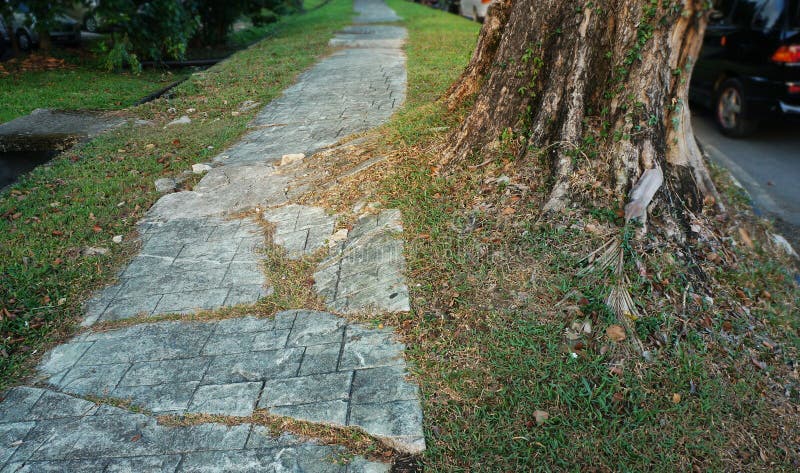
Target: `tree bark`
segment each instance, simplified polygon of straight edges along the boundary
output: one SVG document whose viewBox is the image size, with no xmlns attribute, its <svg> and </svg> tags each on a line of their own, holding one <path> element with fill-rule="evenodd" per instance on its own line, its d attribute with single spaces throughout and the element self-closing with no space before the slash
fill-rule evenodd
<svg viewBox="0 0 800 473">
<path fill-rule="evenodd" d="M 460 128 L 453 133 L 443 157 L 443 168 L 457 166 L 476 152 L 483 158 L 496 150 L 501 139 L 515 142 L 512 152 L 522 159 L 540 158 L 550 176 L 549 197 L 542 203 L 545 211 L 561 211 L 571 202 L 576 191 L 573 176 L 578 166 L 586 167 L 623 203 L 634 182 L 645 170 L 660 167 L 664 176 L 665 201 L 694 210 L 719 199 L 693 136 L 688 107 L 688 90 L 692 67 L 700 49 L 706 22 L 707 2 L 700 0 L 657 1 L 603 0 L 583 2 L 556 0 L 502 0 L 492 8 L 479 37 L 478 46 L 461 79 L 448 92 L 443 100 L 451 109 L 476 92 L 475 100 Z"/>
</svg>

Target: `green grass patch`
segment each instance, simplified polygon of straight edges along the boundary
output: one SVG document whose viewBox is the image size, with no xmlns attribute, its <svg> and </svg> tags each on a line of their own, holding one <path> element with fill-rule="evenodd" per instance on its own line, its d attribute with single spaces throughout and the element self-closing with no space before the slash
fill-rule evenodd
<svg viewBox="0 0 800 473">
<path fill-rule="evenodd" d="M 37 108 L 113 110 L 128 107 L 143 97 L 179 79 L 183 74 L 146 70 L 138 75 L 127 73 L 111 73 L 89 65 L 73 64 L 69 68 L 46 71 L 31 71 L 13 70 L 8 76 L 0 76 L 0 123 L 6 122 L 27 114 Z"/>
<path fill-rule="evenodd" d="M 74 330 L 74 323 L 82 317 L 82 302 L 102 284 L 113 280 L 115 271 L 136 249 L 131 242 L 135 224 L 158 198 L 153 185 L 154 179 L 175 174 L 190 167 L 192 163 L 208 160 L 239 138 L 256 110 L 239 114 L 238 109 L 247 99 L 266 104 L 295 80 L 296 76 L 329 51 L 328 42 L 334 32 L 350 22 L 353 4 L 348 0 L 334 0 L 325 6 L 306 14 L 288 17 L 277 24 L 272 36 L 206 71 L 194 74 L 176 89 L 171 100 L 161 99 L 129 111 L 136 118 L 154 120 L 151 126 L 128 125 L 63 154 L 46 166 L 41 166 L 0 194 L 0 389 L 18 381 L 30 368 L 28 360 Z M 164 128 L 166 122 L 181 114 L 189 114 L 193 120 L 190 125 Z M 80 251 L 87 247 L 103 247 L 111 250 L 103 256 L 83 256 Z M 121 246 L 110 242 L 114 235 L 126 235 Z"/>
<path fill-rule="evenodd" d="M 414 312 L 385 322 L 401 326 L 423 392 L 427 447 L 423 457 L 426 472 L 604 471 L 796 471 L 799 391 L 792 372 L 800 346 L 797 310 L 800 296 L 790 273 L 766 251 L 742 251 L 733 263 L 716 272 L 709 288 L 691 286 L 697 268 L 654 250 L 637 248 L 646 276 L 630 264 L 632 296 L 646 308 L 645 316 L 636 322 L 637 333 L 657 355 L 650 364 L 630 352 L 628 342 L 614 343 L 604 333 L 616 320 L 603 303 L 609 291 L 603 283 L 575 277 L 582 258 L 602 241 L 581 230 L 584 221 L 613 225 L 614 210 L 595 209 L 537 223 L 536 163 L 530 163 L 530 193 L 516 204 L 503 185 L 487 184 L 486 179 L 516 172 L 523 163 L 496 161 L 480 167 L 451 170 L 452 174 L 437 177 L 430 172 L 442 143 L 461 118 L 461 112 L 450 113 L 434 102 L 460 73 L 474 47 L 478 27 L 462 19 L 401 0 L 388 0 L 409 28 L 408 60 L 409 92 L 407 106 L 382 130 L 385 144 L 404 157 L 382 186 L 385 205 L 402 209 L 407 244 L 406 254 Z M 592 332 L 571 343 L 565 334 L 575 321 L 591 320 Z M 517 212 L 506 218 L 500 211 L 512 205 Z M 696 295 L 711 291 L 714 302 Z M 745 300 L 750 316 L 738 309 Z M 694 246 L 699 253 L 708 251 L 699 243 Z M 714 265 L 698 262 L 706 272 Z"/>
</svg>

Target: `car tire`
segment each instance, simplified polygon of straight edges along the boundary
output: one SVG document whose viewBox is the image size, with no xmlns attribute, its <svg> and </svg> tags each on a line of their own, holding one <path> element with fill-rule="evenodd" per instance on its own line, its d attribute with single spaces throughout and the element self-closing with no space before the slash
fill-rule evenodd
<svg viewBox="0 0 800 473">
<path fill-rule="evenodd" d="M 32 41 L 30 37 L 27 32 L 21 30 L 16 33 L 17 42 L 20 52 L 29 52 L 33 47 Z"/>
<path fill-rule="evenodd" d="M 94 15 L 87 15 L 84 19 L 84 30 L 91 33 L 97 33 L 98 29 L 98 21 Z"/>
<path fill-rule="evenodd" d="M 757 122 L 749 117 L 747 104 L 743 86 L 739 80 L 734 78 L 730 78 L 722 82 L 716 92 L 714 100 L 714 115 L 717 125 L 722 133 L 728 136 L 735 137 L 744 137 L 753 133 L 757 128 Z"/>
<path fill-rule="evenodd" d="M 480 22 L 480 17 L 479 19 L 477 7 L 473 6 L 473 17 L 472 19 L 476 22 Z"/>
</svg>

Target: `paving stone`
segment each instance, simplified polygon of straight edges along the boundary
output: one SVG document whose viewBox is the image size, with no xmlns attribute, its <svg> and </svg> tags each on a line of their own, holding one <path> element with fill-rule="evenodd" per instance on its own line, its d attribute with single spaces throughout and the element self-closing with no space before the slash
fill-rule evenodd
<svg viewBox="0 0 800 473">
<path fill-rule="evenodd" d="M 303 376 L 312 374 L 327 373 L 334 372 L 337 368 L 339 357 L 341 350 L 342 342 L 329 344 L 308 346 L 305 350 L 300 368 L 299 375 Z"/>
<path fill-rule="evenodd" d="M 103 473 L 171 473 L 175 471 L 182 459 L 180 455 L 162 455 L 160 456 L 149 456 L 126 458 L 114 458 L 110 460 Z"/>
<path fill-rule="evenodd" d="M 14 422 L 21 421 L 27 418 L 30 411 L 42 395 L 42 391 L 38 389 L 24 386 L 20 386 L 11 389 L 4 393 L 3 398 L 4 402 L 0 403 L 0 423 Z"/>
<path fill-rule="evenodd" d="M 315 403 L 272 407 L 269 410 L 272 414 L 289 417 L 306 421 L 332 425 L 345 426 L 347 419 L 348 403 L 343 400 L 334 400 Z"/>
<path fill-rule="evenodd" d="M 312 375 L 294 378 L 272 380 L 265 385 L 258 407 L 268 408 L 278 406 L 315 403 L 339 399 L 346 400 L 350 398 L 350 388 L 353 377 L 353 372 L 344 372 L 340 373 L 333 373 Z"/>
<path fill-rule="evenodd" d="M 139 225 L 144 240 L 142 252 L 122 272 L 118 283 L 105 289 L 87 306 L 88 312 L 83 324 L 87 327 L 98 320 L 117 320 L 136 316 L 209 309 L 240 304 L 252 304 L 267 293 L 266 280 L 261 270 L 256 248 L 264 242 L 257 224 L 247 219 L 227 220 L 203 217 L 194 219 L 180 218 L 147 220 Z"/>
<path fill-rule="evenodd" d="M 201 386 L 197 389 L 187 411 L 190 412 L 217 414 L 232 416 L 248 416 L 252 414 L 260 391 L 262 386 L 262 382 L 245 382 L 239 383 L 207 385 Z"/>
<path fill-rule="evenodd" d="M 119 383 L 120 386 L 142 386 L 192 381 L 200 381 L 210 363 L 210 358 L 200 357 L 193 358 L 164 360 L 160 361 L 150 361 L 134 363 Z"/>
<path fill-rule="evenodd" d="M 44 391 L 43 393 L 28 415 L 26 419 L 35 420 L 42 420 L 72 417 L 80 417 L 89 414 L 97 408 L 96 404 L 92 402 L 68 396 L 50 391 Z"/>
<path fill-rule="evenodd" d="M 352 404 L 350 414 L 349 425 L 360 426 L 368 432 L 386 439 L 398 446 L 402 446 L 404 451 L 418 452 L 424 449 L 424 433 L 422 429 L 422 413 L 419 402 L 415 401 L 400 401 L 372 404 Z"/>
<path fill-rule="evenodd" d="M 244 317 L 221 320 L 216 323 L 216 328 L 215 335 L 244 333 L 255 332 L 271 331 L 275 329 L 275 321 L 272 319 L 260 318 L 252 316 L 246 316 Z"/>
<path fill-rule="evenodd" d="M 124 386 L 118 386 L 108 395 L 112 398 L 130 400 L 132 405 L 139 406 L 155 413 L 174 412 L 185 412 L 199 384 L 198 380 L 197 381 L 166 383 L 154 385 Z"/>
<path fill-rule="evenodd" d="M 399 401 L 404 400 L 419 400 L 419 395 L 417 386 L 408 382 L 405 378 L 407 374 L 403 366 L 391 366 L 378 368 L 355 371 L 355 377 L 353 382 L 351 402 L 355 404 L 365 403 Z"/>
<path fill-rule="evenodd" d="M 390 465 L 383 463 L 368 461 L 363 458 L 354 458 L 348 466 L 347 473 L 389 473 L 391 469 Z"/>
<path fill-rule="evenodd" d="M 156 313 L 185 312 L 197 311 L 205 309 L 212 309 L 223 306 L 229 292 L 228 288 L 213 289 L 167 294 L 163 295 L 155 310 Z"/>
<path fill-rule="evenodd" d="M 245 448 L 252 427 L 248 424 L 229 426 L 207 423 L 198 425 L 189 426 L 179 429 L 180 434 L 174 436 L 169 448 L 170 452 L 182 453 L 203 450 L 237 450 Z"/>
<path fill-rule="evenodd" d="M 335 317 L 328 313 L 312 311 L 302 311 L 297 313 L 293 328 L 288 341 L 288 346 L 305 346 L 334 343 L 341 340 L 346 322 L 342 319 Z"/>
<path fill-rule="evenodd" d="M 364 369 L 385 366 L 404 365 L 403 355 L 404 345 L 396 341 L 390 331 L 374 331 L 355 326 L 349 326 L 338 370 Z"/>
<path fill-rule="evenodd" d="M 410 311 L 408 290 L 403 273 L 405 266 L 402 241 L 395 233 L 402 230 L 399 211 L 391 209 L 383 211 L 376 215 L 366 215 L 358 220 L 344 242 L 335 253 L 321 263 L 314 275 L 315 289 L 324 299 L 331 309 L 342 312 L 357 312 L 371 309 L 392 312 Z"/>
<path fill-rule="evenodd" d="M 208 369 L 203 380 L 203 384 L 216 384 L 249 381 L 262 381 L 268 379 L 287 377 L 293 376 L 297 373 L 303 352 L 301 348 L 266 351 L 219 356 L 215 357 Z"/>
<path fill-rule="evenodd" d="M 269 436 L 265 427 L 246 424 L 232 426 L 210 423 L 184 427 L 167 427 L 158 424 L 155 418 L 106 405 L 94 412 L 81 414 L 75 406 L 85 401 L 63 394 L 37 388 L 13 388 L 0 403 L 0 412 L 22 412 L 33 403 L 32 399 L 47 399 L 52 418 L 0 424 L 0 471 L 57 472 L 87 471 L 142 472 L 171 472 L 180 465 L 183 471 L 275 471 L 314 472 L 342 472 L 349 457 L 342 448 L 322 445 L 287 434 L 276 437 Z M 361 456 L 352 457 L 351 465 L 369 464 Z"/>
<path fill-rule="evenodd" d="M 235 286 L 230 288 L 228 295 L 223 304 L 225 307 L 229 307 L 244 304 L 252 304 L 256 302 L 260 299 L 271 295 L 274 291 L 273 287 L 265 288 L 260 285 L 250 285 L 246 286 Z"/>
<path fill-rule="evenodd" d="M 35 422 L 13 422 L 11 423 L 0 423 L 0 465 L 8 461 L 17 450 L 19 446 L 23 444 L 26 437 L 31 429 L 35 427 Z M 8 402 L 3 403 L 8 405 Z"/>
<path fill-rule="evenodd" d="M 89 365 L 75 366 L 55 384 L 64 391 L 67 392 L 82 395 L 90 395 L 109 396 L 131 365 L 127 363 L 121 363 L 119 364 Z"/>
<path fill-rule="evenodd" d="M 283 330 L 278 330 L 267 332 L 261 332 L 256 334 L 253 340 L 252 347 L 252 351 L 263 351 L 284 348 L 286 345 L 290 330 L 285 329 Z"/>
<path fill-rule="evenodd" d="M 281 207 L 273 208 L 264 212 L 264 218 L 275 226 L 273 238 L 273 243 L 285 248 L 290 259 L 298 259 L 304 255 L 313 253 L 319 249 L 325 247 L 326 242 L 333 232 L 336 218 L 328 215 L 323 208 L 291 204 Z"/>
</svg>

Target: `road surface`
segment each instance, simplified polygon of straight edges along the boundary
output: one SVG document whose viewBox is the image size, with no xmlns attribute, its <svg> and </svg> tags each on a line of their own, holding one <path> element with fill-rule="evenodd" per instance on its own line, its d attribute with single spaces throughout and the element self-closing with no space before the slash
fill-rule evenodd
<svg viewBox="0 0 800 473">
<path fill-rule="evenodd" d="M 778 230 L 792 243 L 796 250 L 800 250 L 800 120 L 779 119 L 762 125 L 754 135 L 745 139 L 731 139 L 719 133 L 709 112 L 699 109 L 693 115 L 693 125 L 697 141 L 713 161 L 727 168 L 749 193 L 753 200 L 754 207 L 757 214 L 774 219 Z"/>
</svg>

